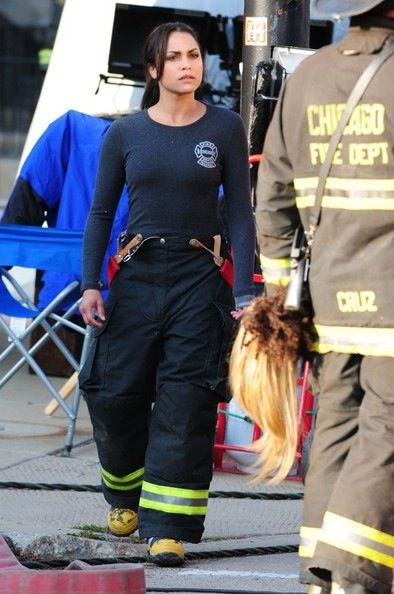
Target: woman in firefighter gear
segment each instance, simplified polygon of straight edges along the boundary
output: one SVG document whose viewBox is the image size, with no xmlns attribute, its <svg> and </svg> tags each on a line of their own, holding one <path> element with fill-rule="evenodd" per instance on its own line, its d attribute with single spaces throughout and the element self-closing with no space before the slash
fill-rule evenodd
<svg viewBox="0 0 394 594">
<path fill-rule="evenodd" d="M 244 314 L 232 356 L 232 380 L 235 395 L 268 434 L 259 445 L 264 461 L 260 478 L 270 471 L 278 472 L 277 478 L 283 478 L 291 462 L 289 447 L 294 452 L 295 438 L 284 425 L 294 423 L 295 405 L 282 388 L 290 383 L 295 361 L 309 340 L 313 339 L 312 388 L 318 399 L 317 419 L 305 489 L 304 516 L 300 536 L 301 582 L 310 584 L 310 592 L 353 594 L 391 594 L 394 562 L 394 498 L 393 479 L 394 457 L 394 275 L 394 105 L 393 100 L 394 56 L 389 57 L 376 73 L 351 116 L 338 145 L 325 186 L 320 221 L 312 247 L 309 283 L 313 313 L 313 328 L 306 327 L 304 319 L 295 320 L 283 308 L 283 292 L 279 289 L 289 281 L 291 243 L 300 222 L 307 231 L 321 167 L 331 138 L 356 80 L 378 53 L 394 40 L 394 1 L 361 0 L 315 0 L 315 8 L 322 18 L 351 17 L 350 30 L 341 42 L 324 48 L 304 60 L 284 83 L 266 139 L 257 183 L 257 211 L 258 239 L 268 294 L 276 295 L 276 327 L 267 311 L 267 299 L 261 298 Z M 285 344 L 282 366 L 289 369 L 290 379 L 279 376 L 278 351 L 269 329 Z M 276 399 L 261 390 L 273 368 L 276 379 L 270 380 Z M 297 322 L 299 333 L 294 335 L 291 324 Z"/>
<path fill-rule="evenodd" d="M 195 96 L 203 75 L 203 57 L 194 31 L 184 23 L 162 24 L 148 36 L 144 51 L 147 82 L 140 112 L 114 122 L 106 136 L 101 154 L 94 199 L 85 232 L 81 312 L 86 323 L 94 327 L 91 349 L 79 379 L 90 413 L 100 461 L 104 497 L 111 507 L 107 520 L 109 530 L 115 535 L 127 535 L 139 528 L 139 536 L 148 540 L 149 559 L 158 565 L 180 565 L 184 559 L 183 541 L 198 543 L 203 533 L 212 469 L 212 460 L 218 401 L 227 398 L 227 357 L 234 320 L 254 295 L 253 279 L 255 231 L 251 205 L 247 142 L 244 126 L 238 113 L 199 102 Z M 123 183 L 127 184 L 130 208 L 126 234 L 121 237 L 120 268 L 111 284 L 108 298 L 104 305 L 97 280 Z M 218 216 L 218 190 L 223 186 L 227 220 L 234 254 L 235 279 L 233 289 L 221 278 L 220 223 Z"/>
</svg>

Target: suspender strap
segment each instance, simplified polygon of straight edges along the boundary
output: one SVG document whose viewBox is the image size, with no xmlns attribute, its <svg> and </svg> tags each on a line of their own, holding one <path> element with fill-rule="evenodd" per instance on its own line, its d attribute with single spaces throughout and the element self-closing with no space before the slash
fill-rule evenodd
<svg viewBox="0 0 394 594">
<path fill-rule="evenodd" d="M 215 264 L 220 267 L 223 263 L 224 259 L 220 254 L 221 246 L 221 236 L 216 234 L 213 238 L 214 243 L 213 250 L 209 249 L 207 246 L 197 239 L 190 239 L 189 243 L 191 246 L 203 249 L 210 253 L 213 257 Z"/>
<path fill-rule="evenodd" d="M 221 235 L 215 235 L 214 237 L 213 235 L 214 243 L 214 259 L 215 263 L 219 266 L 223 263 L 223 259 L 222 259 L 220 254 L 221 248 Z"/>
<path fill-rule="evenodd" d="M 137 233 L 123 248 L 118 247 L 118 251 L 117 252 L 114 256 L 115 261 L 119 264 L 121 262 L 128 252 L 131 249 L 140 243 L 143 239 L 141 234 Z"/>
</svg>

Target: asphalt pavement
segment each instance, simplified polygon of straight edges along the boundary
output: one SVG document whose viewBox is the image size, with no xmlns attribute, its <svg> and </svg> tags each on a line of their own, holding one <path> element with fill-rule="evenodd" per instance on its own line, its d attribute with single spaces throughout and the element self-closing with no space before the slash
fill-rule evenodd
<svg viewBox="0 0 394 594">
<path fill-rule="evenodd" d="M 70 561 L 78 559 L 93 563 L 138 563 L 143 567 L 147 592 L 174 592 L 181 593 L 200 592 L 224 594 L 305 592 L 306 588 L 298 583 L 298 563 L 297 559 L 298 533 L 301 520 L 303 487 L 299 480 L 289 480 L 277 486 L 251 483 L 252 475 L 238 472 L 246 469 L 251 454 L 225 452 L 222 468 L 214 472 L 203 541 L 198 544 L 186 544 L 187 560 L 182 568 L 158 568 L 146 561 L 146 543 L 138 538 L 138 533 L 126 538 L 117 538 L 107 533 L 105 528 L 106 504 L 100 492 L 99 479 L 99 466 L 89 418 L 83 401 L 79 412 L 73 448 L 69 454 L 63 452 L 68 421 L 61 408 L 49 417 L 43 412 L 51 398 L 41 381 L 24 366 L 0 391 L 0 534 L 5 537 L 10 548 L 23 564 L 38 571 L 47 568 L 61 569 Z M 0 348 L 6 347 L 6 336 L 0 331 Z M 9 367 L 10 362 L 0 363 L 1 376 Z M 65 383 L 65 378 L 51 378 L 58 387 Z M 232 428 L 232 436 L 239 434 Z"/>
</svg>

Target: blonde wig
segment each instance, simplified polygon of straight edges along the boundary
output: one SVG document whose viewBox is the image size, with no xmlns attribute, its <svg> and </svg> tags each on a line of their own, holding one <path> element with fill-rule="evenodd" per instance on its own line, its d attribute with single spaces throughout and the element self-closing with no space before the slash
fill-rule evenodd
<svg viewBox="0 0 394 594">
<path fill-rule="evenodd" d="M 297 403 L 296 391 L 297 369 L 300 359 L 308 359 L 314 339 L 310 318 L 303 313 L 284 310 L 285 289 L 281 288 L 272 296 L 262 296 L 254 299 L 243 315 L 231 352 L 229 377 L 231 389 L 238 404 L 262 430 L 262 437 L 251 444 L 251 448 L 259 454 L 259 463 L 255 481 L 259 481 L 271 476 L 270 483 L 277 483 L 285 479 L 294 462 L 298 438 Z"/>
</svg>

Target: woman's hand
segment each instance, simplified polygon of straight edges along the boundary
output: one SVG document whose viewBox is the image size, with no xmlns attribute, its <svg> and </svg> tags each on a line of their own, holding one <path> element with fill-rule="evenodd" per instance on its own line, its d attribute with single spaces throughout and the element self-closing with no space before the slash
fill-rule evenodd
<svg viewBox="0 0 394 594">
<path fill-rule="evenodd" d="M 244 312 L 244 308 L 242 308 L 240 309 L 231 311 L 231 315 L 235 320 L 239 320 L 242 316 Z"/>
<path fill-rule="evenodd" d="M 80 307 L 80 312 L 86 324 L 97 328 L 101 328 L 105 320 L 105 312 L 103 299 L 100 291 L 95 289 L 86 289 L 83 293 L 82 301 Z"/>
</svg>

